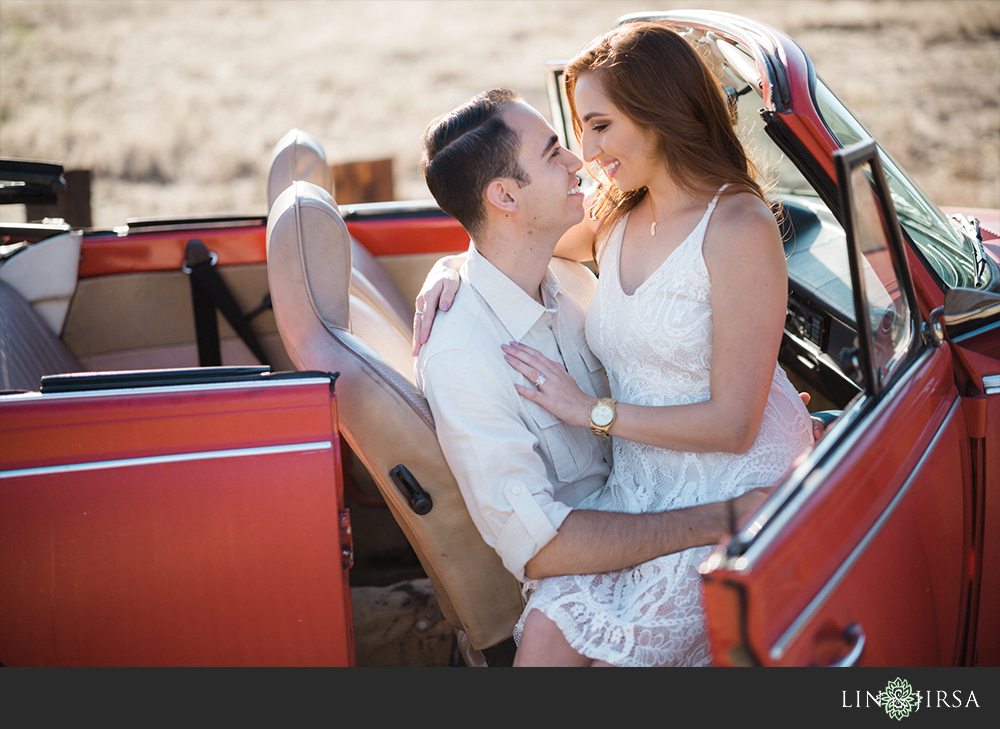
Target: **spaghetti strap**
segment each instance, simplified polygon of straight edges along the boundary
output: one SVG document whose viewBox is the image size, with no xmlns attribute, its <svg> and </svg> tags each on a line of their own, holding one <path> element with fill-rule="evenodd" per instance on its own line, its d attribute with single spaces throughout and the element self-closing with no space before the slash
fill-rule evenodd
<svg viewBox="0 0 1000 729">
<path fill-rule="evenodd" d="M 722 193 L 730 184 L 726 183 L 719 189 L 707 207 L 706 211 L 702 219 L 699 223 L 698 228 L 701 228 L 701 243 L 700 248 L 703 249 L 705 236 L 707 229 L 708 222 L 717 205 L 717 203 Z"/>
<path fill-rule="evenodd" d="M 709 215 L 716 205 L 723 191 L 728 187 L 730 183 L 725 183 L 717 192 L 710 203 L 708 207 L 708 211 Z"/>
</svg>

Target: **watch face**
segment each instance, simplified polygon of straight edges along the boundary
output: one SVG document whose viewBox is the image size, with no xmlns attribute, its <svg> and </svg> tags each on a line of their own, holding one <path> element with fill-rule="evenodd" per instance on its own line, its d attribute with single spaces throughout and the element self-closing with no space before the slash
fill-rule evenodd
<svg viewBox="0 0 1000 729">
<path fill-rule="evenodd" d="M 613 409 L 609 406 L 602 403 L 594 407 L 591 412 L 591 419 L 594 424 L 598 426 L 605 426 L 609 424 L 613 421 L 614 413 Z"/>
</svg>

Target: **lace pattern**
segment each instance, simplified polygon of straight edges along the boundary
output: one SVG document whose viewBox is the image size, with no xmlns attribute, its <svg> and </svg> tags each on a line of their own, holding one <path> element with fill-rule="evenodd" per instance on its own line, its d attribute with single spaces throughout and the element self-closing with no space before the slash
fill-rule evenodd
<svg viewBox="0 0 1000 729">
<path fill-rule="evenodd" d="M 605 365 L 614 399 L 640 405 L 671 405 L 708 400 L 712 349 L 711 286 L 701 249 L 708 222 L 718 200 L 717 194 L 697 227 L 631 296 L 621 289 L 618 260 L 627 217 L 611 231 L 601 260 L 601 276 L 587 319 L 586 332 L 589 346 Z M 698 567 L 712 549 L 707 546 L 661 557 L 623 571 L 593 575 L 572 575 L 525 582 L 526 608 L 514 632 L 518 641 L 528 611 L 538 609 L 557 624 L 574 648 L 587 656 L 621 666 L 700 666 L 712 664 L 704 624 Z M 577 508 L 632 513 L 668 510 L 732 498 L 756 486 L 772 486 L 800 453 L 813 444 L 809 414 L 782 369 L 776 365 L 761 427 L 752 447 L 744 454 L 678 452 L 618 439 L 614 439 L 614 466 L 607 485 L 580 504 Z"/>
</svg>

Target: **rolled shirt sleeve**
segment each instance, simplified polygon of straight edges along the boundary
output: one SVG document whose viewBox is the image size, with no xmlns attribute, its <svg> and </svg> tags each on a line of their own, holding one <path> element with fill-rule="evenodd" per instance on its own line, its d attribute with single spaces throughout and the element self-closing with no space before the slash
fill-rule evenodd
<svg viewBox="0 0 1000 729">
<path fill-rule="evenodd" d="M 480 352 L 457 349 L 445 349 L 423 360 L 418 370 L 418 379 L 435 417 L 438 438 L 445 456 L 462 492 L 472 518 L 485 541 L 497 551 L 507 569 L 523 582 L 525 564 L 556 536 L 559 527 L 571 511 L 571 507 L 555 498 L 554 482 L 558 482 L 545 441 L 559 433 L 546 434 L 524 406 L 524 402 L 513 387 L 513 381 L 498 345 Z M 562 424 L 548 427 L 569 427 Z"/>
</svg>

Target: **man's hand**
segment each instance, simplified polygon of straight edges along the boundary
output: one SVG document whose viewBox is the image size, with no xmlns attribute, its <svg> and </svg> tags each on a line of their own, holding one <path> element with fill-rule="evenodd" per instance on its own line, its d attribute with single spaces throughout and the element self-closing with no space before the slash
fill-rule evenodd
<svg viewBox="0 0 1000 729">
<path fill-rule="evenodd" d="M 431 272 L 417 296 L 415 303 L 415 312 L 413 324 L 413 345 L 412 356 L 417 357 L 422 346 L 428 339 L 437 310 L 447 311 L 450 307 L 459 288 L 460 282 L 459 274 L 455 271 L 445 267 L 437 267 Z"/>
<path fill-rule="evenodd" d="M 729 525 L 731 530 L 749 514 L 756 511 L 767 499 L 774 490 L 774 487 L 765 488 L 761 487 L 752 489 L 737 497 L 732 500 L 733 514 L 733 524 Z"/>
</svg>

